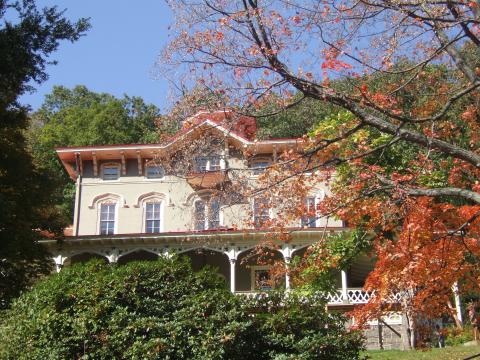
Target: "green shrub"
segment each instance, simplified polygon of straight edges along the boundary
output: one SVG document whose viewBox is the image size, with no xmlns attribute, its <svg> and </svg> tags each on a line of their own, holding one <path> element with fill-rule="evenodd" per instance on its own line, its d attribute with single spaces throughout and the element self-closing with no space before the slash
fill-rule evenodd
<svg viewBox="0 0 480 360">
<path fill-rule="evenodd" d="M 256 321 L 265 339 L 269 359 L 282 360 L 312 360 L 317 359 L 340 360 L 360 359 L 360 351 L 364 349 L 364 338 L 360 331 L 350 331 L 345 328 L 346 317 L 338 313 L 326 312 L 325 302 L 317 297 L 291 292 L 285 294 L 280 292 L 271 294 L 267 297 L 260 297 L 253 301 L 251 309 L 256 312 Z"/>
<path fill-rule="evenodd" d="M 210 268 L 194 273 L 186 260 L 162 258 L 154 262 L 139 262 L 118 266 L 94 262 L 69 267 L 39 283 L 29 292 L 17 299 L 9 310 L 4 313 L 0 325 L 0 359 L 224 359 L 357 359 L 361 343 L 357 333 L 346 332 L 338 315 L 326 315 L 324 306 L 306 306 L 300 298 L 290 297 L 282 303 L 281 295 L 273 296 L 267 301 L 259 300 L 254 303 L 233 295 L 228 290 L 224 280 Z"/>
<path fill-rule="evenodd" d="M 244 355 L 255 357 L 256 348 L 249 345 L 257 336 L 250 335 L 255 329 L 241 305 L 241 300 L 229 293 L 220 277 L 207 270 L 194 273 L 186 261 L 162 259 L 156 262 L 137 262 L 122 266 L 111 266 L 96 262 L 70 267 L 40 283 L 30 292 L 19 298 L 7 313 L 0 327 L 1 340 L 0 359 L 77 359 L 82 357 L 92 359 L 239 359 Z"/>
<path fill-rule="evenodd" d="M 457 346 L 462 344 L 473 340 L 473 331 L 471 326 L 467 325 L 465 325 L 463 329 L 458 329 L 457 327 L 453 326 L 447 328 L 447 333 L 445 342 L 447 346 Z"/>
</svg>

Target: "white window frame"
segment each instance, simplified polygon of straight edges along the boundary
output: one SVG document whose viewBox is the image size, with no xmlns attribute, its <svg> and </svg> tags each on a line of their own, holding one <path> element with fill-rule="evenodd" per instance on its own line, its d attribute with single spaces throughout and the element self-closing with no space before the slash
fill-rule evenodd
<svg viewBox="0 0 480 360">
<path fill-rule="evenodd" d="M 110 199 L 106 199 L 98 202 L 97 207 L 97 234 L 100 235 L 105 236 L 114 235 L 118 233 L 118 215 L 119 201 Z M 113 234 L 102 234 L 101 231 L 101 226 L 102 222 L 101 217 L 101 211 L 102 205 L 115 205 L 114 218 Z"/>
<path fill-rule="evenodd" d="M 209 155 L 207 156 L 199 156 L 194 158 L 194 172 L 197 173 L 203 173 L 213 171 L 218 171 L 225 170 L 225 162 L 222 155 Z M 205 159 L 206 163 L 205 164 L 205 170 L 199 170 L 197 163 L 198 159 Z M 212 170 L 212 159 L 214 158 L 218 158 L 218 168 Z"/>
<path fill-rule="evenodd" d="M 121 167 L 119 163 L 115 162 L 108 162 L 110 163 L 105 163 L 101 165 L 101 179 L 104 181 L 119 181 L 121 177 Z M 118 177 L 115 179 L 105 179 L 104 172 L 106 167 L 107 168 L 113 168 L 113 167 L 117 168 L 118 173 Z"/>
<path fill-rule="evenodd" d="M 142 233 L 149 234 L 156 234 L 164 232 L 164 200 L 156 198 L 150 198 L 145 200 L 144 199 L 142 208 L 143 210 Z M 159 232 L 153 232 L 151 233 L 147 232 L 147 204 L 155 204 L 157 203 L 160 204 L 160 220 L 159 218 L 160 223 L 160 227 Z"/>
<path fill-rule="evenodd" d="M 320 227 L 320 219 L 318 215 L 318 207 L 320 203 L 324 200 L 324 191 L 322 190 L 312 194 L 306 196 L 308 197 L 304 198 L 304 202 L 309 198 L 314 198 L 315 214 L 315 226 L 305 225 L 303 225 L 303 220 L 301 217 L 300 222 L 300 226 L 307 229 L 310 228 L 316 228 Z"/>
<path fill-rule="evenodd" d="M 165 169 L 162 165 L 154 163 L 147 163 L 144 167 L 144 178 L 147 180 L 161 180 L 165 178 L 166 172 L 165 174 Z M 148 168 L 152 168 L 155 167 L 159 167 L 162 169 L 163 173 L 163 175 L 161 176 L 155 176 L 149 177 L 148 174 Z"/>
<path fill-rule="evenodd" d="M 221 208 L 221 203 L 218 199 L 214 199 L 218 202 L 218 226 L 210 228 L 210 214 L 211 208 L 210 203 L 212 200 L 212 196 L 199 197 L 193 201 L 193 230 L 196 231 L 215 230 L 221 228 L 223 223 L 223 218 Z M 203 215 L 204 227 L 203 229 L 197 229 L 196 204 L 200 201 L 204 203 L 204 211 Z"/>
<path fill-rule="evenodd" d="M 261 225 L 257 226 L 255 208 L 255 204 L 257 200 L 265 200 L 268 205 L 270 204 L 270 200 L 269 199 L 259 198 L 254 198 L 252 202 L 253 222 L 254 228 L 260 228 L 264 225 L 259 224 Z M 271 220 L 273 217 L 273 210 L 270 206 L 267 210 L 268 210 L 268 219 L 266 220 Z"/>
<path fill-rule="evenodd" d="M 268 291 L 273 290 L 277 287 L 275 287 L 275 283 L 273 280 L 271 284 L 271 289 L 258 289 L 256 288 L 255 275 L 256 271 L 270 271 L 271 267 L 270 265 L 252 265 L 250 266 L 251 270 L 250 273 L 251 287 L 251 291 Z M 269 275 L 271 281 L 271 275 Z"/>
</svg>

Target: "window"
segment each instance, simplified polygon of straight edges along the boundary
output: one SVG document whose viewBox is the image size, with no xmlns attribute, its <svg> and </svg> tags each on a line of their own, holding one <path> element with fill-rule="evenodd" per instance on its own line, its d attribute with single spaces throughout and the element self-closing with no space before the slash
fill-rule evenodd
<svg viewBox="0 0 480 360">
<path fill-rule="evenodd" d="M 302 218 L 301 221 L 301 225 L 304 227 L 317 227 L 317 215 L 316 198 L 313 196 L 311 196 L 306 198 L 304 203 L 305 209 L 305 214 Z"/>
<path fill-rule="evenodd" d="M 145 205 L 145 229 L 146 233 L 157 233 L 161 232 L 161 202 L 147 202 Z"/>
<path fill-rule="evenodd" d="M 219 171 L 221 168 L 220 156 L 213 156 L 209 158 L 209 171 Z"/>
<path fill-rule="evenodd" d="M 203 200 L 199 200 L 194 203 L 195 208 L 195 212 L 194 216 L 195 222 L 194 229 L 197 230 L 205 230 L 206 216 L 206 205 L 204 201 Z"/>
<path fill-rule="evenodd" d="M 102 167 L 102 176 L 103 180 L 116 180 L 119 178 L 120 174 L 120 168 L 118 164 L 107 164 Z"/>
<path fill-rule="evenodd" d="M 210 171 L 217 171 L 221 170 L 221 157 L 217 155 L 213 155 L 215 156 L 204 156 L 195 158 L 195 162 L 194 171 L 198 173 L 200 173 Z"/>
<path fill-rule="evenodd" d="M 253 175 L 259 175 L 265 172 L 265 171 L 270 165 L 270 161 L 268 160 L 257 160 L 253 162 L 252 167 L 253 171 Z"/>
<path fill-rule="evenodd" d="M 271 274 L 269 270 L 269 266 L 252 266 L 251 271 L 251 291 L 263 291 L 272 290 L 274 287 L 274 282 L 272 278 Z"/>
<path fill-rule="evenodd" d="M 200 199 L 194 202 L 194 230 L 199 231 L 210 229 L 215 229 L 219 228 L 220 224 L 220 202 L 216 199 L 211 199 L 207 200 L 203 199 Z"/>
<path fill-rule="evenodd" d="M 270 219 L 270 214 L 269 203 L 267 199 L 261 198 L 256 198 L 258 199 L 254 199 L 254 224 L 255 228 L 258 228 L 264 226 L 266 222 Z"/>
<path fill-rule="evenodd" d="M 151 165 L 147 165 L 145 170 L 146 174 L 145 174 L 148 179 L 161 178 L 162 178 L 165 176 L 165 172 L 164 168 L 160 165 L 156 165 L 152 164 Z"/>
<path fill-rule="evenodd" d="M 319 226 L 319 213 L 318 211 L 320 202 L 324 199 L 324 193 L 321 189 L 317 194 L 306 197 L 304 201 L 304 214 L 301 219 L 301 227 L 307 227 L 314 228 Z"/>
<path fill-rule="evenodd" d="M 115 230 L 115 216 L 116 204 L 112 203 L 105 203 L 100 205 L 100 235 L 110 235 L 114 234 Z"/>
</svg>

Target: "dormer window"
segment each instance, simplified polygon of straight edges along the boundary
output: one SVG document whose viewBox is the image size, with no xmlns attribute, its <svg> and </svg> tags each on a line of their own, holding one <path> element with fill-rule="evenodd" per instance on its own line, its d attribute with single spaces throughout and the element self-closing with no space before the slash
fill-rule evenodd
<svg viewBox="0 0 480 360">
<path fill-rule="evenodd" d="M 160 165 L 154 164 L 148 164 L 145 169 L 145 172 L 146 178 L 151 179 L 159 179 L 164 177 L 165 176 L 165 172 L 164 168 Z"/>
<path fill-rule="evenodd" d="M 221 170 L 221 157 L 217 155 L 212 155 L 214 156 L 207 156 L 197 157 L 195 158 L 194 171 L 197 173 L 199 173 L 211 171 L 217 171 Z"/>
<path fill-rule="evenodd" d="M 270 160 L 266 159 L 260 159 L 252 161 L 252 165 L 253 175 L 256 176 L 257 176 L 265 172 L 266 170 L 271 164 Z"/>
<path fill-rule="evenodd" d="M 220 202 L 216 199 L 200 199 L 194 202 L 194 230 L 199 231 L 205 230 L 216 229 L 220 226 Z"/>
<path fill-rule="evenodd" d="M 105 180 L 118 180 L 120 176 L 120 168 L 119 164 L 114 163 L 112 164 L 104 164 L 102 167 L 102 179 Z"/>
</svg>

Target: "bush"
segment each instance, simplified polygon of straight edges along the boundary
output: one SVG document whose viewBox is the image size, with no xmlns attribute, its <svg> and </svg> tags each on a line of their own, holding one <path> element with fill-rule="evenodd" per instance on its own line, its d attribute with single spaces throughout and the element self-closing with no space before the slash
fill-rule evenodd
<svg viewBox="0 0 480 360">
<path fill-rule="evenodd" d="M 465 325 L 463 329 L 458 329 L 457 327 L 453 326 L 447 328 L 447 333 L 445 342 L 447 346 L 457 346 L 470 341 L 474 340 L 473 334 L 473 330 L 471 326 Z"/>
<path fill-rule="evenodd" d="M 292 359 L 312 360 L 316 359 L 343 360 L 360 359 L 360 350 L 364 350 L 364 338 L 360 331 L 350 331 L 345 328 L 346 317 L 338 313 L 326 312 L 325 302 L 317 297 L 290 292 L 286 294 L 280 292 L 271 294 L 267 297 L 260 297 L 255 300 L 250 309 L 256 312 L 256 322 L 265 339 L 269 359 L 282 360 Z"/>
<path fill-rule="evenodd" d="M 356 359 L 361 345 L 358 336 L 345 330 L 336 315 L 326 315 L 324 307 L 308 307 L 298 299 L 286 300 L 282 308 L 280 297 L 271 297 L 276 309 L 264 301 L 253 303 L 230 293 L 221 277 L 209 269 L 194 273 L 186 260 L 163 258 L 154 262 L 138 262 L 120 266 L 108 265 L 97 262 L 75 265 L 51 276 L 20 297 L 4 315 L 0 325 L 0 359 L 225 359 L 319 359 L 328 354 L 327 359 Z"/>
</svg>

